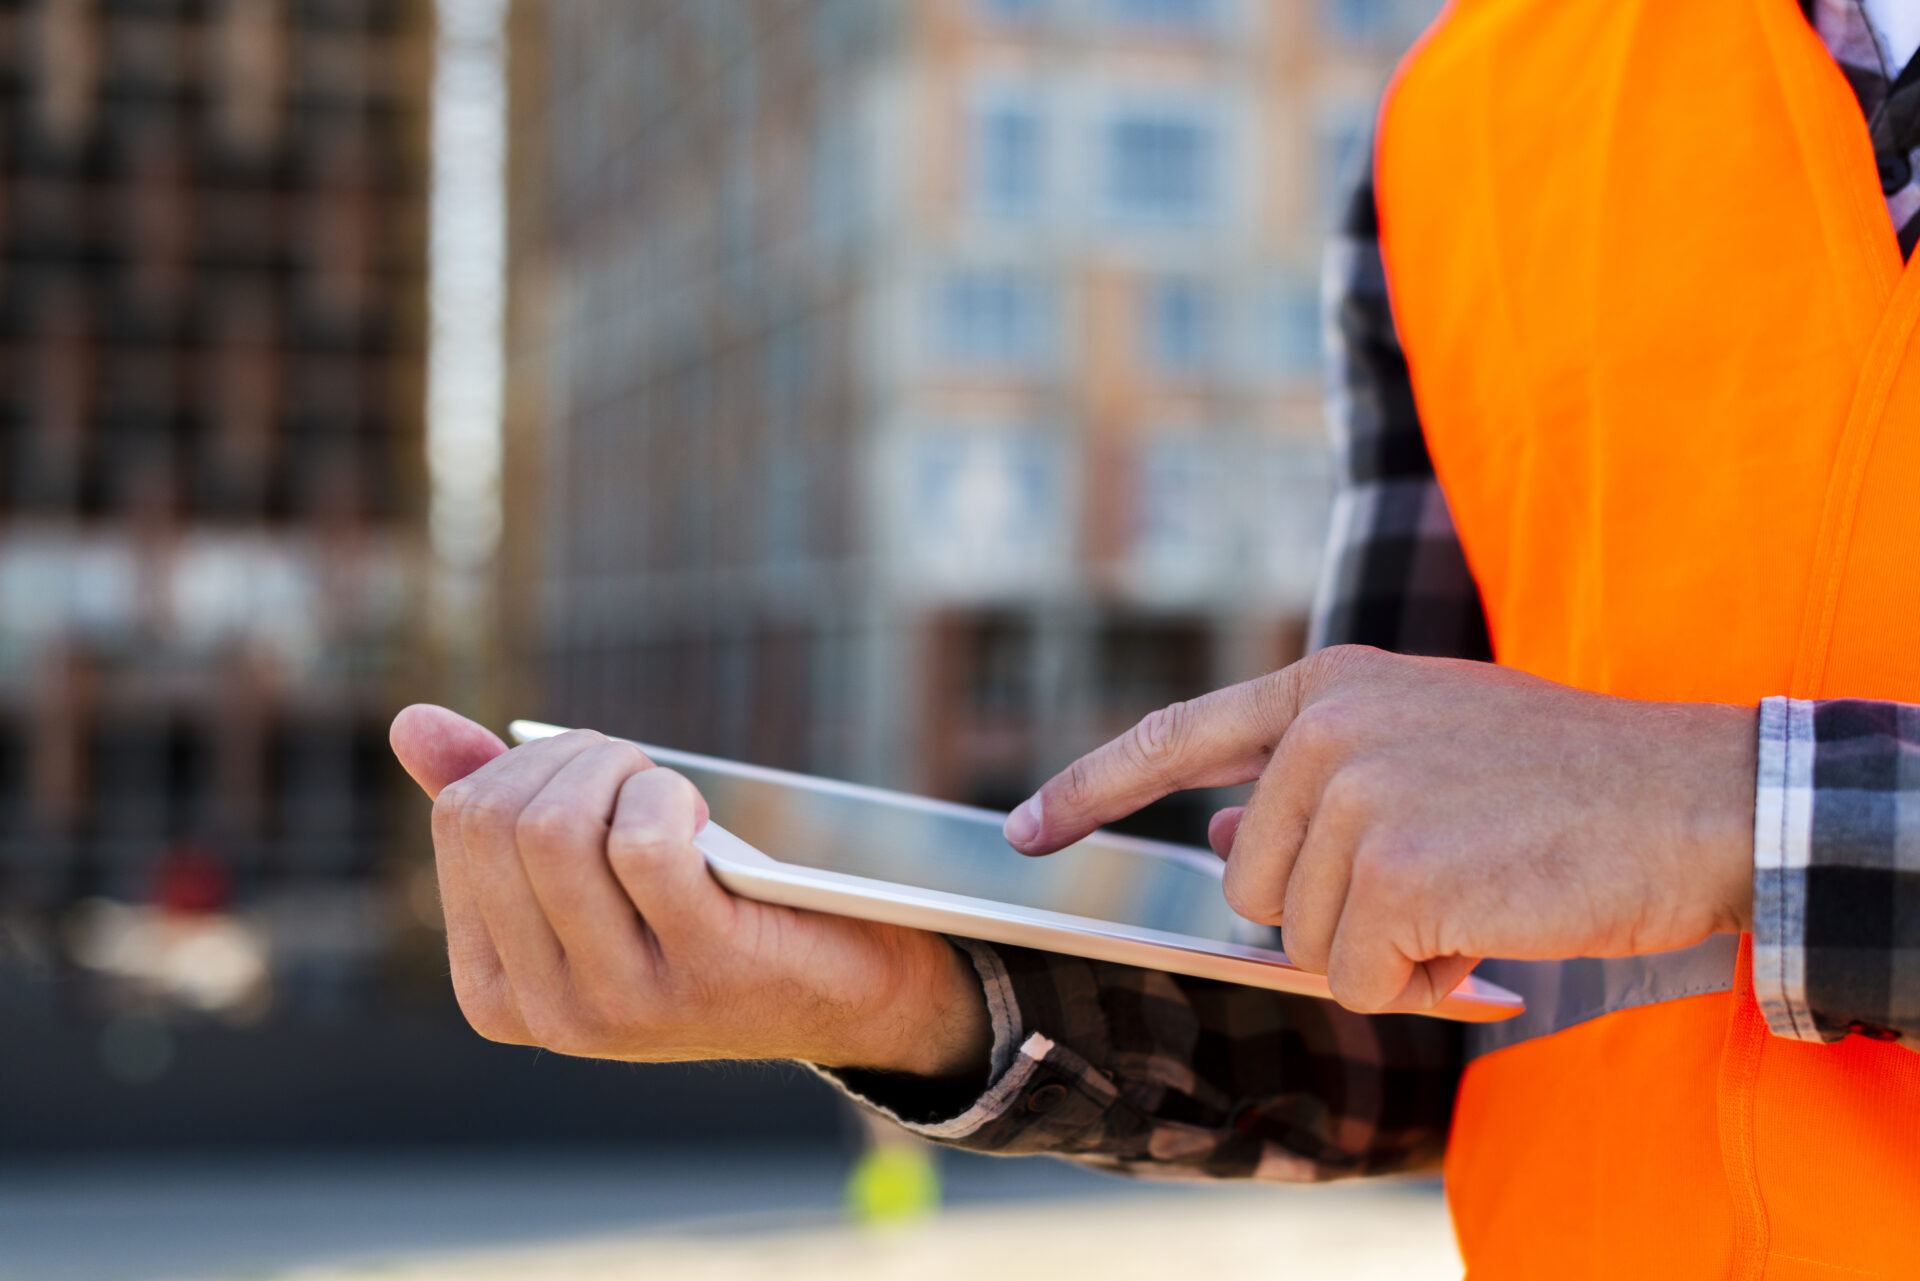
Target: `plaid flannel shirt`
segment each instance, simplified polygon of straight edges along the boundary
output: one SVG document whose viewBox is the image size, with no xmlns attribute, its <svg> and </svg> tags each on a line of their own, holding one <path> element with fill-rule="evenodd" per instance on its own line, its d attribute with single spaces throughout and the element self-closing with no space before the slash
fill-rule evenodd
<svg viewBox="0 0 1920 1281">
<path fill-rule="evenodd" d="M 1456 1028 L 1435 1020 L 1351 1014 L 1334 1003 L 964 940 L 987 996 L 996 1042 L 982 1080 L 929 1081 L 849 1071 L 825 1074 L 864 1102 L 932 1140 L 1003 1154 L 1049 1152 L 1124 1172 L 1302 1181 L 1419 1169 L 1435 1163 L 1444 1149 L 1463 1052 Z M 1760 705 L 1753 928 L 1755 988 L 1769 1027 L 1780 1036 L 1825 1042 L 1856 1033 L 1920 1048 L 1920 706 L 1860 700 L 1813 702 L 1771 697 Z M 1362 643 L 1405 653 L 1491 659 L 1487 619 L 1429 457 L 1389 306 L 1370 175 L 1360 181 L 1326 257 L 1328 415 L 1340 483 L 1310 645 Z M 1856 0 L 1806 0 L 1807 15 L 1835 55 L 1867 114 L 1903 253 L 1920 237 L 1920 184 L 1909 161 L 1920 135 L 1920 72 L 1892 78 Z M 1895 129 L 1885 116 L 1912 88 L 1914 100 Z"/>
</svg>

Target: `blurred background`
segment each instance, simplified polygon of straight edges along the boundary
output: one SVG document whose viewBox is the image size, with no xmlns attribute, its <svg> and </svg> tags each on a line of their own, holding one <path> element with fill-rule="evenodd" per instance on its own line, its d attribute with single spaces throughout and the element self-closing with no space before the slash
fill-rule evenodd
<svg viewBox="0 0 1920 1281">
<path fill-rule="evenodd" d="M 37 1240 L 51 1269 L 75 1224 L 164 1167 L 172 1187 L 265 1187 L 323 1148 L 352 1184 L 379 1152 L 466 1151 L 510 1182 L 528 1143 L 673 1168 L 676 1152 L 802 1153 L 765 1178 L 764 1208 L 794 1208 L 859 1139 L 834 1097 L 797 1071 L 597 1065 L 482 1043 L 460 1020 L 448 990 L 424 804 L 386 752 L 386 723 L 407 701 L 443 701 L 496 726 L 521 715 L 1005 808 L 1056 767 L 1156 706 L 1281 665 L 1299 653 L 1327 519 L 1329 475 L 1320 402 L 1319 249 L 1394 61 L 1438 6 L 1407 0 L 0 0 L 0 1243 Z M 993 1164 L 952 1168 L 951 1186 L 1095 1196 L 1120 1185 Z M 1139 817 L 1136 831 L 1198 841 L 1206 807 L 1176 800 Z"/>
</svg>

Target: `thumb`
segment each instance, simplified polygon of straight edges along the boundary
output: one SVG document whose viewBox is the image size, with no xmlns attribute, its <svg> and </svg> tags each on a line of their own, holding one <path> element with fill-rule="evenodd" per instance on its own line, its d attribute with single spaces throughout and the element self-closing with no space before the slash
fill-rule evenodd
<svg viewBox="0 0 1920 1281">
<path fill-rule="evenodd" d="M 404 768 L 432 799 L 447 787 L 508 750 L 504 742 L 484 727 L 445 708 L 428 704 L 414 704 L 403 709 L 395 718 L 390 731 L 390 745 Z"/>
</svg>

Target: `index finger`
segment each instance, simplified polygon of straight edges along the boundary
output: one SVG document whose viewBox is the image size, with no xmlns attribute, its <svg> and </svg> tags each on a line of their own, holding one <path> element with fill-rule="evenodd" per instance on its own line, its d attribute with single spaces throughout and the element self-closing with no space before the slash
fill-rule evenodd
<svg viewBox="0 0 1920 1281">
<path fill-rule="evenodd" d="M 1124 734 L 1083 757 L 1052 778 L 1009 816 L 1004 830 L 1008 843 L 1028 854 L 1047 854 L 1080 840 L 1101 825 L 1127 815 L 1173 792 L 1198 787 L 1228 786 L 1255 780 L 1297 712 L 1300 698 L 1299 664 L 1279 671 L 1153 712 Z"/>
</svg>

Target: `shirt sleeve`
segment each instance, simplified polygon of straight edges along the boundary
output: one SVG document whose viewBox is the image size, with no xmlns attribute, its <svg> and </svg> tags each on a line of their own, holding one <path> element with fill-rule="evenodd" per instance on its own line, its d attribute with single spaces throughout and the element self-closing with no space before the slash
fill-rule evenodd
<svg viewBox="0 0 1920 1281">
<path fill-rule="evenodd" d="M 1458 1026 L 1429 1018 L 1357 1015 L 1327 1001 L 980 942 L 956 941 L 971 957 L 985 988 L 994 1026 L 994 1061 L 987 1088 L 962 1109 L 939 1116 L 941 1085 L 882 1073 L 822 1070 L 822 1074 L 859 1101 L 928 1139 L 989 1154 L 1058 1154 L 1123 1173 L 1165 1178 L 1255 1178 L 1297 1182 L 1429 1168 L 1443 1152 L 1462 1057 Z"/>
<path fill-rule="evenodd" d="M 1809 701 L 1770 697 L 1760 705 L 1753 920 L 1753 968 L 1756 996 L 1771 1030 L 1782 1037 L 1828 1043 L 1854 1033 L 1920 1050 L 1920 706 L 1868 700 Z"/>
<path fill-rule="evenodd" d="M 1406 359 L 1393 322 L 1378 237 L 1377 209 L 1370 175 L 1358 185 L 1324 259 L 1323 292 L 1328 427 L 1337 478 L 1329 540 L 1309 632 L 1309 648 L 1362 643 L 1398 653 L 1491 660 L 1492 654 L 1486 615 L 1433 466 L 1415 402 Z"/>
<path fill-rule="evenodd" d="M 1330 1002 L 995 945 L 956 941 L 970 956 L 983 984 L 996 1031 L 992 1062 L 970 1082 L 934 1082 L 867 1072 L 822 1072 L 854 1097 L 929 1139 L 994 1154 L 1052 1153 L 1133 1174 L 1302 1181 L 1428 1168 L 1443 1152 L 1462 1060 L 1459 1029 L 1433 1019 L 1358 1016 Z M 1370 176 L 1359 184 L 1329 248 L 1323 277 L 1329 421 L 1338 479 L 1330 544 L 1311 626 L 1312 644 L 1363 643 L 1401 652 L 1483 659 L 1491 657 L 1485 615 L 1432 467 L 1388 304 Z"/>
</svg>

